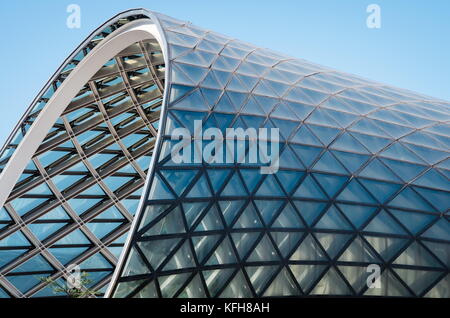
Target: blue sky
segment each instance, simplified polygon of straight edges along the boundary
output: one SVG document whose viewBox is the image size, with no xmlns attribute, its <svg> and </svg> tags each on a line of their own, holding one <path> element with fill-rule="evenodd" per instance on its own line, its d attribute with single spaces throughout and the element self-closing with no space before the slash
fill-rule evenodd
<svg viewBox="0 0 450 318">
<path fill-rule="evenodd" d="M 0 52 L 0 103 L 2 120 L 0 127 L 0 144 L 3 144 L 12 129 L 32 100 L 49 78 L 73 49 L 99 25 L 117 13 L 130 8 L 145 7 L 254 44 L 258 46 L 269 48 L 317 63 L 395 86 L 409 89 L 450 101 L 450 42 L 447 37 L 450 32 L 450 1 L 444 0 L 427 1 L 423 0 L 277 0 L 228 0 L 224 1 L 202 0 L 162 0 L 158 1 L 144 0 L 43 0 L 37 1 L 15 0 L 11 1 L 0 1 L 0 18 L 2 22 L 0 37 L 2 44 Z M 381 29 L 368 29 L 366 25 L 366 7 L 373 2 L 381 7 Z M 81 6 L 81 29 L 66 28 L 66 7 L 73 3 Z"/>
</svg>

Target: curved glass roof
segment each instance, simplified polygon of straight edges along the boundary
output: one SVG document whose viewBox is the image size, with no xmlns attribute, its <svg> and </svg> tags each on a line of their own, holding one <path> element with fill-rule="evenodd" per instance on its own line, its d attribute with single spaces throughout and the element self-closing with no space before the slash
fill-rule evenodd
<svg viewBox="0 0 450 318">
<path fill-rule="evenodd" d="M 255 46 L 160 14 L 142 10 L 132 10 L 112 19 L 101 33 L 92 35 L 80 52 L 84 54 L 110 33 L 131 20 L 153 18 L 168 49 L 165 58 L 156 40 L 135 43 L 106 64 L 85 86 L 54 125 L 11 193 L 0 214 L 0 265 L 0 297 L 52 296 L 49 287 L 29 277 L 44 276 L 64 279 L 68 264 L 78 264 L 94 278 L 94 288 L 104 290 L 115 272 L 107 297 L 303 297 L 324 295 L 363 296 L 449 297 L 450 271 L 450 158 L 450 103 L 371 81 Z M 186 128 L 193 133 L 196 119 L 205 129 L 215 127 L 225 132 L 227 128 L 279 128 L 281 138 L 275 142 L 280 152 L 278 172 L 272 174 L 260 174 L 263 163 L 173 162 L 171 151 L 176 128 Z M 55 77 L 27 113 L 0 156 L 3 167 L 35 117 L 34 107 L 42 108 L 56 89 L 65 69 L 77 66 L 76 52 Z M 369 288 L 366 283 L 371 265 L 377 265 L 381 273 L 379 288 Z M 125 248 L 119 262 L 118 257 L 126 240 Z M 192 139 L 192 149 L 199 146 Z M 251 150 L 245 143 L 245 154 Z"/>
</svg>

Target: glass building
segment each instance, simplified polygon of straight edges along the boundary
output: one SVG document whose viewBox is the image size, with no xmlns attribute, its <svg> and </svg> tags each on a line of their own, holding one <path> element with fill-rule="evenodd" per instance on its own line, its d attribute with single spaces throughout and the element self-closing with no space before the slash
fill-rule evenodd
<svg viewBox="0 0 450 318">
<path fill-rule="evenodd" d="M 41 91 L 13 131 L 0 153 L 0 297 L 61 297 L 39 279 L 47 276 L 64 285 L 75 266 L 88 273 L 92 283 L 89 287 L 108 297 L 225 297 L 392 296 L 450 298 L 450 103 L 398 88 L 394 88 L 245 43 L 148 10 L 138 9 L 120 13 L 91 34 L 67 59 Z M 259 152 L 259 161 L 210 162 L 202 157 L 179 163 L 173 159 L 174 137 L 181 127 L 195 135 L 187 142 L 192 150 L 210 143 L 196 137 L 195 121 L 201 121 L 201 128 L 240 129 L 279 128 L 279 139 L 266 135 L 267 144 L 279 150 L 278 169 L 273 175 L 260 173 L 266 165 Z M 246 159 L 250 152 L 250 141 L 231 140 Z M 367 283 L 378 269 L 381 274 L 375 285 Z"/>
</svg>

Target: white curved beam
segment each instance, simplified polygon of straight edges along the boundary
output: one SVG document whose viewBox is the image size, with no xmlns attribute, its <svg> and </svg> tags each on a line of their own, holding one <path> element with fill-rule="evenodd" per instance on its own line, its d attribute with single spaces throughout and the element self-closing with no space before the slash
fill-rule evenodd
<svg viewBox="0 0 450 318">
<path fill-rule="evenodd" d="M 51 128 L 75 96 L 82 88 L 96 73 L 104 64 L 126 48 L 137 42 L 150 39 L 156 39 L 163 51 L 163 55 L 167 56 L 165 50 L 163 39 L 156 25 L 148 19 L 144 20 L 138 20 L 130 22 L 110 34 L 93 49 L 76 67 L 49 100 L 47 104 L 42 110 L 14 152 L 0 176 L 0 207 L 4 205 L 16 183 L 19 179 L 25 168 L 37 150 Z"/>
</svg>

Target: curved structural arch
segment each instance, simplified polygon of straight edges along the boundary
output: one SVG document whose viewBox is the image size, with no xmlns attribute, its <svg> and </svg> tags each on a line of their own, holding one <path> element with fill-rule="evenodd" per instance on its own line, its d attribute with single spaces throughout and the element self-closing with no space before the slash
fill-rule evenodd
<svg viewBox="0 0 450 318">
<path fill-rule="evenodd" d="M 101 287 L 108 283 L 133 217 L 147 174 L 152 152 L 157 141 L 157 133 L 163 102 L 167 45 L 156 25 L 149 17 L 140 15 L 140 10 L 114 18 L 86 41 L 68 62 L 60 68 L 61 72 L 29 110 L 2 153 L 1 193 L 2 211 L 0 240 L 6 244 L 0 252 L 3 281 L 2 294 L 18 297 L 52 295 L 51 290 L 37 280 L 37 276 L 67 277 L 74 266 L 95 261 L 99 264 L 88 264 L 88 268 L 102 274 L 94 278 L 95 286 Z"/>
<path fill-rule="evenodd" d="M 94 288 L 106 291 L 106 297 L 248 297 L 341 295 L 346 296 L 385 296 L 450 297 L 450 181 L 450 103 L 381 84 L 248 44 L 161 14 L 141 9 L 124 12 L 104 25 L 63 66 L 20 123 L 0 155 L 3 208 L 0 215 L 0 297 L 50 296 L 51 292 L 44 284 L 29 279 L 38 275 L 66 279 L 73 264 L 92 275 Z M 228 128 L 259 132 L 279 128 L 280 135 L 258 135 L 272 152 L 258 152 L 257 161 L 251 161 L 251 141 L 234 140 L 222 147 L 224 153 L 237 147 L 227 160 L 210 160 L 195 151 L 204 150 L 211 140 L 200 134 L 210 127 L 224 136 Z M 182 161 L 173 159 L 174 136 L 185 130 L 192 157 Z M 380 285 L 367 286 L 367 279 L 373 269 L 380 271 Z M 274 164 L 273 174 L 261 174 L 262 168 Z"/>
</svg>

